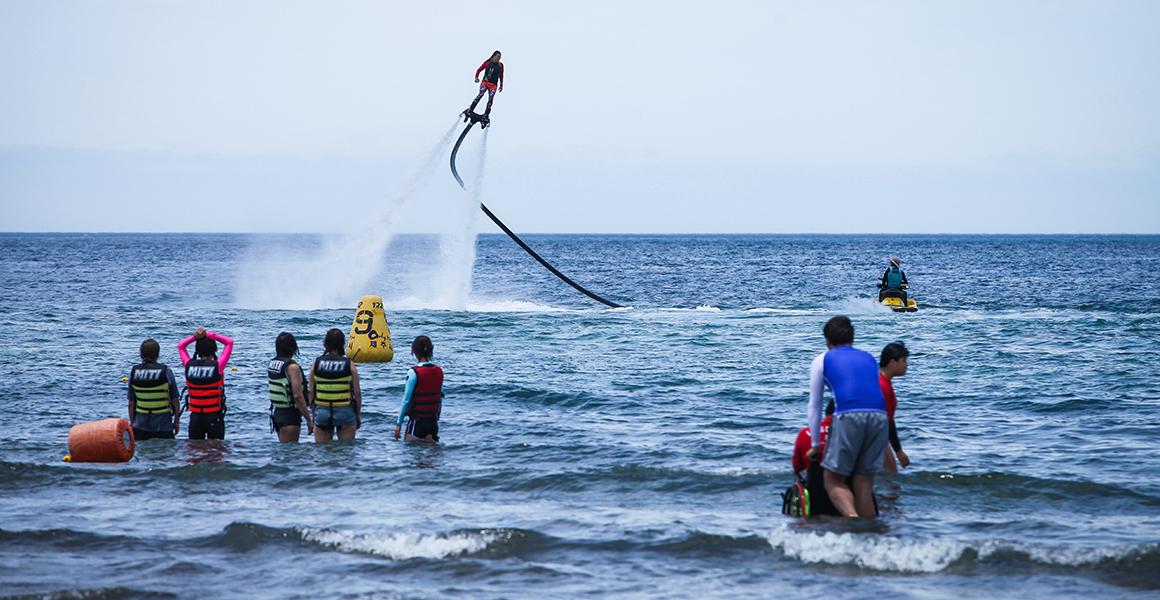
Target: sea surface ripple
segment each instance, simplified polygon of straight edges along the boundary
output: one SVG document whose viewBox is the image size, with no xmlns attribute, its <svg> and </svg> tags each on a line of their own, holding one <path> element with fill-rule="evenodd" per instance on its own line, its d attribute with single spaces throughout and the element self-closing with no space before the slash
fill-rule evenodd
<svg viewBox="0 0 1160 600">
<path fill-rule="evenodd" d="M 591 289 L 631 308 L 607 310 L 574 293 L 498 234 L 479 237 L 471 296 L 463 306 L 428 309 L 421 283 L 437 244 L 425 237 L 396 237 L 370 290 L 386 300 L 397 355 L 394 363 L 362 366 L 365 422 L 356 445 L 278 445 L 268 428 L 264 369 L 278 331 L 295 332 L 307 361 L 318 353 L 326 328 L 349 329 L 355 302 L 299 310 L 257 306 L 236 293 L 237 265 L 258 247 L 275 247 L 267 237 L 226 235 L 1 234 L 0 241 L 0 369 L 6 413 L 0 432 L 0 595 L 60 598 L 352 597 L 768 597 L 816 593 L 907 598 L 1153 597 L 1160 588 L 1160 236 L 526 236 L 541 254 Z M 835 313 L 852 316 L 860 346 L 873 352 L 898 339 L 912 348 L 910 374 L 897 381 L 900 433 L 913 465 L 878 482 L 884 516 L 875 522 L 797 521 L 780 515 L 780 493 L 790 482 L 792 440 L 804 423 L 808 363 L 824 347 L 820 325 Z M 126 412 L 124 377 L 146 336 L 162 341 L 162 362 L 179 365 L 175 343 L 201 324 L 236 338 L 226 442 L 147 441 L 126 465 L 62 463 L 70 425 Z M 429 334 L 447 374 L 441 445 L 431 448 L 390 439 L 405 377 L 409 340 Z M 902 255 L 920 312 L 900 315 L 883 311 L 870 299 L 887 255 Z M 315 236 L 281 236 L 274 241 L 311 252 L 324 246 Z M 302 283 L 287 270 L 286 294 Z"/>
</svg>

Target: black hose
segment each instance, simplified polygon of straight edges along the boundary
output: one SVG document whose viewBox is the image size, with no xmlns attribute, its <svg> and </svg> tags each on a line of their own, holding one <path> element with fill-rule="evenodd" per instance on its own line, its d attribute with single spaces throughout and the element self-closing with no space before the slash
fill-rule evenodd
<svg viewBox="0 0 1160 600">
<path fill-rule="evenodd" d="M 566 283 L 592 299 L 613 308 L 619 308 L 623 306 L 608 300 L 588 290 L 562 273 L 544 259 L 521 239 L 481 202 L 480 207 L 485 214 L 515 242 L 543 266 Z"/>
<path fill-rule="evenodd" d="M 457 171 L 455 160 L 458 151 L 462 142 L 470 129 L 475 125 L 476 121 L 472 120 L 463 130 L 458 139 L 454 147 L 450 156 L 450 168 L 455 179 L 462 189 L 465 189 L 463 181 Z"/>
<path fill-rule="evenodd" d="M 608 300 L 588 290 L 561 272 L 543 258 L 521 239 L 481 202 L 480 207 L 485 214 L 518 245 L 543 266 L 563 281 L 590 298 L 612 308 L 619 308 L 623 306 Z M 455 160 L 460 146 L 470 129 L 478 121 L 472 120 L 460 135 L 452 151 L 450 158 L 450 165 L 453 176 L 461 188 L 465 189 L 464 183 L 457 171 Z"/>
</svg>

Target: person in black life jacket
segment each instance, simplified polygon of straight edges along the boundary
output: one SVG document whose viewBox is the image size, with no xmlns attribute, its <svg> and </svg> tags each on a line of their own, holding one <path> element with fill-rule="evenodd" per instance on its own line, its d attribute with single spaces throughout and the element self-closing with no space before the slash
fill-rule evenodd
<svg viewBox="0 0 1160 600">
<path fill-rule="evenodd" d="M 420 335 L 412 342 L 412 354 L 418 363 L 409 369 L 401 408 L 398 416 L 394 433 L 395 440 L 400 438 L 404 417 L 408 418 L 405 441 L 439 442 L 438 423 L 441 412 L 443 393 L 443 372 L 441 367 L 431 362 L 433 355 L 433 344 L 429 337 Z"/>
<path fill-rule="evenodd" d="M 268 362 L 268 386 L 272 426 L 278 437 L 280 442 L 299 442 L 302 418 L 305 415 L 309 435 L 314 433 L 313 417 L 308 409 L 305 394 L 305 379 L 301 366 L 294 360 L 299 351 L 295 336 L 287 332 L 281 332 L 275 340 L 276 356 Z"/>
<path fill-rule="evenodd" d="M 481 84 L 476 98 L 464 112 L 465 115 L 473 112 L 485 93 L 488 93 L 488 100 L 483 117 L 489 117 L 495 93 L 503 91 L 504 65 L 500 62 L 501 52 L 496 49 L 489 59 L 485 60 L 476 71 L 474 81 Z M 483 78 L 482 83 L 480 77 L 483 72 Z"/>
<path fill-rule="evenodd" d="M 190 416 L 187 432 L 190 440 L 224 439 L 225 429 L 226 397 L 224 383 L 224 375 L 232 352 L 233 342 L 231 338 L 199 327 L 194 334 L 178 343 L 178 350 L 184 366 Z M 195 346 L 195 355 L 191 358 L 186 349 L 192 342 Z M 217 352 L 217 342 L 223 342 L 224 348 L 219 358 Z"/>
<path fill-rule="evenodd" d="M 167 365 L 158 362 L 160 347 L 159 343 L 153 339 L 146 339 L 140 346 L 141 363 L 132 367 L 129 375 L 128 404 L 129 419 L 132 424 L 135 440 L 140 441 L 155 438 L 173 439 L 180 430 L 179 414 L 180 410 L 178 389 L 173 372 Z"/>
<path fill-rule="evenodd" d="M 353 440 L 357 431 L 361 426 L 361 389 L 357 366 L 344 354 L 345 336 L 341 330 L 332 327 L 324 337 L 324 353 L 313 362 L 309 386 L 309 393 L 314 412 L 313 416 L 315 440 L 319 443 L 332 441 L 336 434 L 339 440 Z"/>
<path fill-rule="evenodd" d="M 907 293 L 908 283 L 906 275 L 900 268 L 901 262 L 899 257 L 895 256 L 890 258 L 890 264 L 885 271 L 878 286 L 880 290 L 879 296 L 880 303 L 888 294 L 900 297 L 904 306 L 907 302 Z"/>
</svg>

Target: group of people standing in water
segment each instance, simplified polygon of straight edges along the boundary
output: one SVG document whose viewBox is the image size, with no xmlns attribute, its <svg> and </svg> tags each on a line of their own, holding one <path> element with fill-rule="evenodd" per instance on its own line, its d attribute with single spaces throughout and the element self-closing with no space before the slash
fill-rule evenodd
<svg viewBox="0 0 1160 600">
<path fill-rule="evenodd" d="M 793 470 L 808 492 L 808 515 L 832 515 L 852 517 L 875 517 L 878 513 L 873 488 L 874 477 L 882 470 L 896 471 L 896 461 L 904 467 L 910 464 L 909 456 L 903 451 L 894 420 L 897 402 L 892 379 L 906 374 L 909 364 L 909 351 L 902 342 L 893 342 L 884 347 L 877 360 L 869 353 L 854 347 L 854 326 L 848 317 L 838 316 L 827 321 L 822 330 L 828 349 L 811 362 L 806 427 L 799 431 L 792 459 Z M 823 391 L 829 387 L 833 397 L 823 412 Z"/>
<path fill-rule="evenodd" d="M 809 514 L 869 517 L 878 515 L 872 482 L 881 469 L 895 470 L 895 460 L 905 468 L 910 462 L 901 445 L 894 420 L 897 403 L 892 380 L 907 373 L 909 352 L 902 342 L 887 343 L 876 360 L 870 353 L 854 347 L 854 326 L 848 317 L 837 316 L 824 323 L 823 332 L 827 347 L 810 365 L 807 426 L 798 433 L 791 464 L 808 493 Z M 362 392 L 357 366 L 344 354 L 345 336 L 340 329 L 329 329 L 323 339 L 324 352 L 314 360 L 308 372 L 294 359 L 300 351 L 295 336 L 285 331 L 274 340 L 275 356 L 268 361 L 267 372 L 271 426 L 281 442 L 298 442 L 303 423 L 318 443 L 353 439 L 362 424 Z M 176 345 L 183 365 L 189 414 L 188 439 L 224 439 L 227 408 L 225 378 L 234 343 L 230 337 L 200 328 Z M 158 361 L 160 344 L 149 338 L 140 345 L 141 363 L 133 366 L 129 374 L 128 411 L 136 439 L 173 438 L 180 432 L 181 400 L 173 370 Z M 437 442 L 443 395 L 443 370 L 432 362 L 434 345 L 428 336 L 417 336 L 410 347 L 417 364 L 409 368 L 393 437 L 428 442 Z M 823 392 L 829 387 L 833 397 L 823 412 Z"/>
<path fill-rule="evenodd" d="M 183 407 L 174 372 L 166 365 L 159 362 L 160 344 L 149 338 L 140 345 L 141 363 L 132 367 L 128 379 L 128 411 L 135 439 L 174 438 L 180 433 L 182 408 L 189 408 L 187 433 L 190 440 L 224 439 L 227 408 L 225 378 L 234 343 L 229 337 L 201 328 L 177 344 L 184 374 L 187 399 Z M 308 374 L 296 360 L 299 350 L 295 336 L 288 332 L 279 333 L 274 342 L 275 356 L 268 361 L 267 372 L 271 426 L 281 442 L 298 442 L 303 422 L 319 444 L 335 439 L 353 440 L 362 423 L 362 391 L 357 366 L 344 354 L 345 336 L 340 329 L 329 329 L 323 340 L 324 353 L 314 360 Z M 410 349 L 417 362 L 409 371 L 394 433 L 396 440 L 404 436 L 403 425 L 407 421 L 405 436 L 408 440 L 438 442 L 438 423 L 442 407 L 443 370 L 432 361 L 434 345 L 428 336 L 417 336 Z M 191 344 L 195 347 L 193 357 L 187 351 Z"/>
</svg>

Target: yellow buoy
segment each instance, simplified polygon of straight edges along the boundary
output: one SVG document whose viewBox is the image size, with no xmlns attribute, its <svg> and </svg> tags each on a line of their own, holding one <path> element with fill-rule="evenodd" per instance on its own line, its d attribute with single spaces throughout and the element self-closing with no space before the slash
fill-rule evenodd
<svg viewBox="0 0 1160 600">
<path fill-rule="evenodd" d="M 345 354 L 357 363 L 380 362 L 390 362 L 393 358 L 393 347 L 391 342 L 389 328 L 381 297 L 376 295 L 366 295 L 360 298 L 348 340 Z"/>
</svg>

